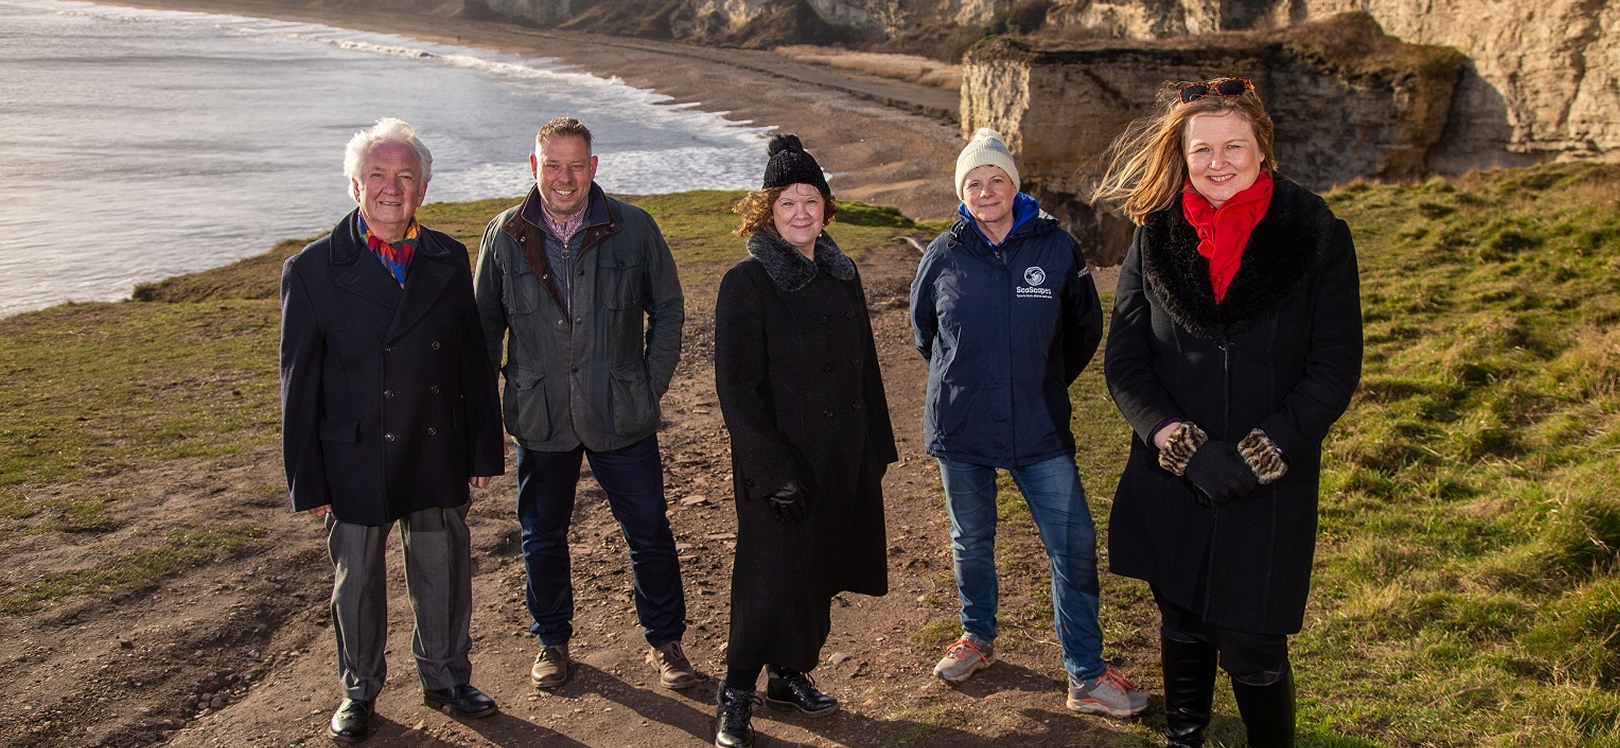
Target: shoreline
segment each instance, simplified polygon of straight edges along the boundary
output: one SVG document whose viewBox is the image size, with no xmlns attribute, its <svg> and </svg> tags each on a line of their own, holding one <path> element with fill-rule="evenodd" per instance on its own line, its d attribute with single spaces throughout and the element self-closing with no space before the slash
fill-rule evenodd
<svg viewBox="0 0 1620 748">
<path fill-rule="evenodd" d="M 620 79 L 630 86 L 652 90 L 734 120 L 798 134 L 825 169 L 837 197 L 893 206 L 916 219 L 950 219 L 958 203 L 950 182 L 961 141 L 957 126 L 944 118 L 945 101 L 955 96 L 936 88 L 793 61 L 774 53 L 532 28 L 505 23 L 413 14 L 280 5 L 260 0 L 94 0 L 100 4 L 151 9 L 219 13 L 326 25 L 527 56 L 553 58 L 599 77 Z"/>
</svg>

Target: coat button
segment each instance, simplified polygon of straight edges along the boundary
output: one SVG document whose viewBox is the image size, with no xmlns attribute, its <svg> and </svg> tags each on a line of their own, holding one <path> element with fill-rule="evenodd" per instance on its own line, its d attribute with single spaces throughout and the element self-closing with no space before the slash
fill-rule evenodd
<svg viewBox="0 0 1620 748">
<path fill-rule="evenodd" d="M 827 324 L 829 321 L 829 317 L 825 315 L 821 315 L 818 320 L 820 324 Z"/>
<path fill-rule="evenodd" d="M 582 317 L 577 317 L 574 321 L 576 325 L 582 325 L 583 321 Z"/>
<path fill-rule="evenodd" d="M 431 349 L 436 351 L 441 349 L 441 345 L 439 341 L 433 341 L 431 344 Z"/>
<path fill-rule="evenodd" d="M 858 365 L 860 359 L 856 356 L 850 356 L 848 360 L 849 364 L 852 366 Z"/>
<path fill-rule="evenodd" d="M 854 310 L 850 310 L 845 312 L 845 318 L 853 320 L 856 316 Z"/>
<path fill-rule="evenodd" d="M 834 367 L 832 363 L 828 362 L 823 364 L 822 369 L 823 372 L 831 372 Z"/>
<path fill-rule="evenodd" d="M 391 433 L 384 433 L 384 439 L 389 442 L 392 442 L 396 440 L 395 434 Z"/>
<path fill-rule="evenodd" d="M 383 354 L 387 354 L 391 353 L 391 347 L 389 346 L 385 346 L 381 349 Z"/>
<path fill-rule="evenodd" d="M 438 385 L 434 385 L 429 388 L 430 394 L 437 395 L 440 393 L 440 389 Z"/>
<path fill-rule="evenodd" d="M 861 411 L 863 406 L 860 402 L 856 402 L 851 405 L 853 411 L 857 412 Z"/>
<path fill-rule="evenodd" d="M 826 409 L 824 412 L 824 417 L 830 419 L 835 416 L 835 411 L 831 409 Z"/>
<path fill-rule="evenodd" d="M 579 369 L 578 365 L 571 368 L 571 372 L 574 373 L 578 373 Z"/>
<path fill-rule="evenodd" d="M 385 390 L 383 394 L 384 398 L 393 398 L 395 394 L 393 390 Z"/>
<path fill-rule="evenodd" d="M 433 436 L 437 434 L 437 431 L 435 427 L 430 427 L 427 429 L 427 433 L 429 436 Z"/>
</svg>

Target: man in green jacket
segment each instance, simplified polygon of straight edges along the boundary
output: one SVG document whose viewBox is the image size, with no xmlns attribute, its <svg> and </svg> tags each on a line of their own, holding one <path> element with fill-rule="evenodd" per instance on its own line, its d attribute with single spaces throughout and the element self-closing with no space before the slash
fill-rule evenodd
<svg viewBox="0 0 1620 748">
<path fill-rule="evenodd" d="M 598 164 L 589 130 L 575 118 L 554 118 L 539 129 L 530 163 L 537 182 L 521 204 L 492 219 L 483 237 L 475 275 L 475 295 L 491 360 L 505 375 L 503 410 L 506 429 L 518 442 L 518 508 L 527 578 L 527 602 L 540 650 L 530 675 L 538 688 L 555 688 L 568 680 L 572 666 L 568 650 L 574 608 L 567 540 L 582 457 L 587 458 L 630 547 L 636 609 L 649 646 L 647 657 L 666 688 L 686 688 L 698 680 L 680 645 L 685 629 L 685 604 L 674 540 L 666 514 L 661 458 L 656 435 L 660 398 L 667 390 L 679 358 L 684 317 L 683 296 L 673 257 L 654 220 L 644 210 L 607 196 L 593 181 Z M 503 336 L 507 353 L 502 366 Z"/>
</svg>

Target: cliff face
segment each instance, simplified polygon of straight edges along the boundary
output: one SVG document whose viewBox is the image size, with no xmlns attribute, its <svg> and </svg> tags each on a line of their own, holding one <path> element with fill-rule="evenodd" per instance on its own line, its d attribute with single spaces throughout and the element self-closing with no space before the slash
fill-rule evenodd
<svg viewBox="0 0 1620 748">
<path fill-rule="evenodd" d="M 1456 171 L 1489 162 L 1522 163 L 1559 158 L 1620 157 L 1620 60 L 1620 4 L 1599 0 L 1214 0 L 1062 0 L 1047 12 L 1052 26 L 1121 38 L 1145 39 L 1228 30 L 1277 28 L 1346 11 L 1366 11 L 1390 34 L 1406 42 L 1455 47 L 1473 63 L 1460 84 L 1454 128 L 1437 167 Z"/>
<path fill-rule="evenodd" d="M 1044 48 L 1005 38 L 974 47 L 964 62 L 961 110 L 964 135 L 984 125 L 1001 131 L 1019 157 L 1024 186 L 1089 245 L 1123 253 L 1130 228 L 1117 214 L 1091 208 L 1090 196 L 1106 165 L 1100 156 L 1130 121 L 1151 113 L 1165 81 L 1204 79 L 1214 70 L 1252 77 L 1276 125 L 1276 151 L 1282 173 L 1315 190 L 1361 177 L 1408 180 L 1428 173 L 1447 134 L 1456 89 L 1468 61 L 1451 49 L 1400 44 L 1386 38 L 1368 16 L 1353 13 L 1323 24 L 1306 25 L 1275 32 L 1211 36 L 1156 43 L 1097 42 Z M 1099 264 L 1117 263 L 1119 256 L 1095 256 Z"/>
<path fill-rule="evenodd" d="M 1429 156 L 1429 166 L 1449 173 L 1492 164 L 1520 165 L 1547 160 L 1620 157 L 1620 49 L 1620 4 L 1602 0 L 1138 0 L 382 0 L 388 3 L 442 11 L 447 6 L 464 6 L 467 13 L 540 25 L 725 44 L 764 45 L 794 42 L 827 43 L 949 39 L 958 44 L 984 30 L 1015 30 L 1065 38 L 1094 37 L 1141 41 L 1232 31 L 1280 29 L 1350 11 L 1366 12 L 1389 34 L 1409 43 L 1455 47 L 1471 61 L 1458 85 L 1450 129 L 1438 150 Z M 937 51 L 953 45 L 942 42 L 931 47 Z"/>
</svg>

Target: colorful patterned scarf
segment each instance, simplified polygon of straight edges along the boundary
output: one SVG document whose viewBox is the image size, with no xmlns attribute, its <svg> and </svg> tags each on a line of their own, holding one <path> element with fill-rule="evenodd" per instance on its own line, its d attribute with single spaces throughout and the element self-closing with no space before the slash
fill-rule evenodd
<svg viewBox="0 0 1620 748">
<path fill-rule="evenodd" d="M 362 216 L 359 220 L 359 226 L 369 248 L 392 274 L 401 287 L 404 286 L 408 269 L 418 243 L 418 225 L 413 218 L 401 243 L 390 243 L 371 233 Z"/>
</svg>

